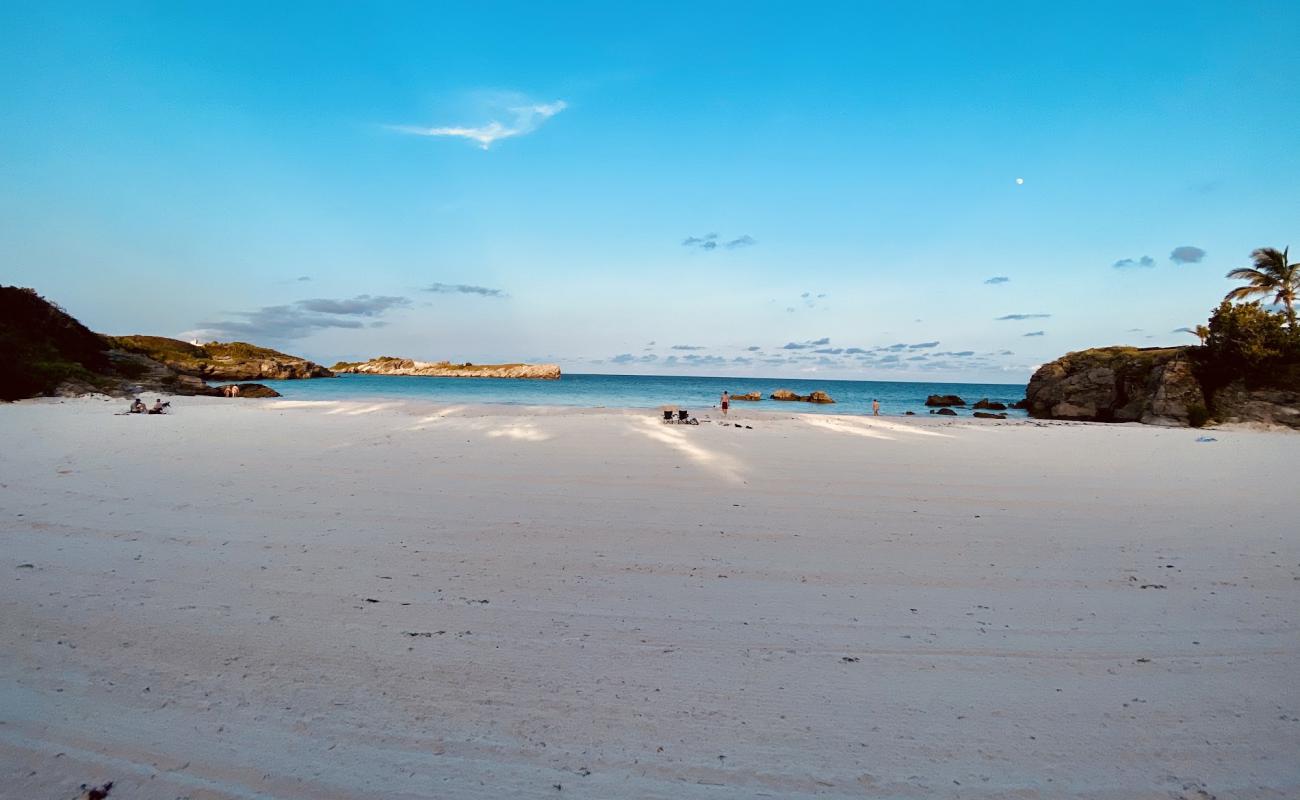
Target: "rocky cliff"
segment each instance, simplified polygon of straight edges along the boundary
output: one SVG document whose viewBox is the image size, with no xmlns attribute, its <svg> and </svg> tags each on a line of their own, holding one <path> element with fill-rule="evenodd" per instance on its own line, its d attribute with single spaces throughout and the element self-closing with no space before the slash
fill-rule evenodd
<svg viewBox="0 0 1300 800">
<path fill-rule="evenodd" d="M 107 346 L 102 339 L 56 305 L 39 296 L 33 289 L 5 286 L 0 288 L 0 400 L 11 400 L 51 393 L 67 381 L 78 381 L 92 386 L 114 373 Z"/>
<path fill-rule="evenodd" d="M 132 335 L 106 338 L 116 348 L 145 356 L 165 365 L 181 374 L 212 380 L 241 381 L 260 379 L 297 379 L 331 377 L 334 373 L 320 365 L 302 358 L 241 342 L 222 343 L 212 342 L 202 345 L 195 345 L 179 340 L 155 336 Z"/>
<path fill-rule="evenodd" d="M 112 337 L 95 334 L 66 312 L 31 289 L 0 286 L 0 401 L 47 395 L 73 395 L 97 392 L 113 395 L 128 395 L 149 392 L 182 395 L 221 395 L 222 391 L 207 384 L 204 377 L 248 376 L 265 377 L 305 377 L 309 374 L 330 374 L 320 366 L 295 357 L 241 343 L 200 347 L 161 337 Z"/>
<path fill-rule="evenodd" d="M 551 380 L 560 378 L 562 370 L 555 364 L 501 364 L 495 365 L 453 364 L 449 362 L 428 362 L 385 356 L 362 362 L 339 362 L 332 367 L 333 372 L 342 373 L 411 376 L 535 379 Z"/>
<path fill-rule="evenodd" d="M 1041 366 L 1033 375 L 1026 390 L 1026 405 L 1030 415 L 1039 418 L 1116 422 L 1136 422 L 1172 426 L 1200 425 L 1210 422 L 1259 423 L 1300 428 L 1300 391 L 1290 391 L 1290 387 L 1248 386 L 1240 380 L 1221 386 L 1206 387 L 1200 377 L 1200 347 L 1156 348 L 1108 347 L 1075 352 Z"/>
</svg>

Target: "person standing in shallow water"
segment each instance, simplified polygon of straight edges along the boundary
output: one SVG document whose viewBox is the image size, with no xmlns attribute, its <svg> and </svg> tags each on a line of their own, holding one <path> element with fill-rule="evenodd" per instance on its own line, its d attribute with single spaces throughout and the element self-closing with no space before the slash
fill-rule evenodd
<svg viewBox="0 0 1300 800">
<path fill-rule="evenodd" d="M 728 415 L 728 413 L 730 398 L 728 391 L 724 390 L 721 396 L 720 404 L 722 413 L 724 417 Z"/>
<path fill-rule="evenodd" d="M 872 404 L 872 412 L 873 416 L 880 416 L 880 404 L 878 399 L 873 399 Z"/>
</svg>

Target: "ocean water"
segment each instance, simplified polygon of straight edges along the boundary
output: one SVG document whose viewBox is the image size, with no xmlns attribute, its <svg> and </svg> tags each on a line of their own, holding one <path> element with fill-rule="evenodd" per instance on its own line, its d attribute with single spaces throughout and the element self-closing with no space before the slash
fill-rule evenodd
<svg viewBox="0 0 1300 800">
<path fill-rule="evenodd" d="M 869 413 L 873 397 L 880 400 L 882 414 L 929 413 L 923 402 L 929 394 L 956 394 L 970 404 L 984 397 L 1010 405 L 1024 397 L 1025 385 L 789 379 L 785 378 L 728 378 L 681 376 L 568 374 L 554 381 L 477 378 L 450 378 L 345 374 L 334 378 L 264 382 L 289 399 L 316 400 L 394 399 L 454 403 L 627 408 L 651 408 L 671 404 L 694 411 L 715 407 L 724 388 L 734 394 L 759 391 L 765 399 L 758 402 L 735 401 L 733 409 L 751 408 L 803 413 Z M 805 395 L 819 389 L 829 394 L 837 403 L 826 405 L 766 400 L 773 391 L 783 388 Z M 1008 411 L 1012 416 L 1024 416 L 1024 412 Z M 971 411 L 958 409 L 959 415 L 968 415 Z"/>
</svg>

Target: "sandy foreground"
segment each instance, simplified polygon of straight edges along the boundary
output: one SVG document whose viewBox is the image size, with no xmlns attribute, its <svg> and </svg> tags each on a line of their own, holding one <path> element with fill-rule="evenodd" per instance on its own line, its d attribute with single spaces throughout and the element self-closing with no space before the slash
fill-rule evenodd
<svg viewBox="0 0 1300 800">
<path fill-rule="evenodd" d="M 71 800 L 82 783 L 116 782 L 113 799 L 332 798 L 1292 798 L 1300 796 L 1300 436 L 1282 433 L 759 413 L 742 407 L 732 417 L 753 428 L 663 426 L 651 412 L 177 399 L 171 417 L 112 416 L 124 403 L 89 399 L 0 406 L 0 798 Z"/>
</svg>

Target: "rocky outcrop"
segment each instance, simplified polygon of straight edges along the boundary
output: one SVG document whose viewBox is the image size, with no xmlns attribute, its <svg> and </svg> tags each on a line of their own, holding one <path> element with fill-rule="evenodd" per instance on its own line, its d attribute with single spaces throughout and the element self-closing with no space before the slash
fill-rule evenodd
<svg viewBox="0 0 1300 800">
<path fill-rule="evenodd" d="M 835 402 L 828 394 L 822 391 L 815 391 L 807 395 L 800 395 L 788 389 L 778 389 L 771 394 L 770 398 L 774 400 L 807 402 L 821 404 L 829 404 Z"/>
<path fill-rule="evenodd" d="M 991 401 L 987 398 L 982 398 L 971 406 L 974 409 L 980 409 L 996 411 L 1002 411 L 1007 409 L 1007 405 L 1001 402 Z"/>
<path fill-rule="evenodd" d="M 142 392 L 156 392 L 174 395 L 191 396 L 220 396 L 219 390 L 209 386 L 203 379 L 190 375 L 179 373 L 168 366 L 138 353 L 113 348 L 107 352 L 115 370 L 121 378 L 116 387 L 107 393 L 114 394 L 138 394 Z"/>
<path fill-rule="evenodd" d="M 1222 423 L 1240 423 L 1287 427 L 1300 430 L 1300 391 L 1272 388 L 1248 388 L 1242 381 L 1236 381 L 1221 388 L 1214 393 L 1211 405 L 1215 421 Z"/>
<path fill-rule="evenodd" d="M 934 414 L 949 416 L 957 416 L 957 413 L 952 408 L 944 406 L 936 410 L 932 410 L 931 413 Z"/>
<path fill-rule="evenodd" d="M 1042 366 L 1032 377 L 1026 391 L 1026 404 L 1031 417 L 1111 422 L 1131 422 L 1175 426 L 1200 425 L 1207 422 L 1257 424 L 1300 429 L 1300 390 L 1283 375 L 1280 386 L 1252 386 L 1239 379 L 1220 386 L 1206 386 L 1200 379 L 1199 347 L 1151 348 L 1108 347 L 1076 352 Z"/>
<path fill-rule="evenodd" d="M 738 401 L 761 401 L 762 397 L 761 393 L 757 391 L 741 394 L 731 394 L 731 399 Z"/>
<path fill-rule="evenodd" d="M 475 365 L 470 363 L 454 364 L 447 362 L 426 362 L 386 356 L 363 362 L 340 362 L 334 365 L 333 371 L 339 373 L 411 376 L 501 378 L 553 380 L 561 377 L 561 371 L 558 365 L 548 364 L 523 364 Z"/>
<path fill-rule="evenodd" d="M 954 395 L 929 395 L 925 401 L 925 405 L 931 407 L 958 406 L 965 406 L 966 404 L 964 400 L 958 396 Z"/>
<path fill-rule="evenodd" d="M 221 390 L 208 386 L 205 377 L 307 377 L 331 374 L 325 369 L 306 360 L 242 343 L 197 346 L 169 338 L 143 336 L 115 337 L 98 335 L 31 289 L 0 286 L 0 401 L 43 395 L 74 396 L 95 393 L 123 396 L 152 394 L 221 396 Z"/>
<path fill-rule="evenodd" d="M 0 400 L 12 400 L 52 393 L 62 384 L 72 380 L 95 388 L 104 379 L 112 375 L 112 366 L 102 339 L 56 305 L 42 298 L 33 289 L 5 286 L 0 288 Z"/>
<path fill-rule="evenodd" d="M 278 391 L 259 383 L 239 383 L 213 387 L 221 396 L 236 398 L 273 398 L 282 396 Z"/>
<path fill-rule="evenodd" d="M 221 343 L 215 342 L 199 345 L 165 337 L 134 335 L 115 337 L 106 337 L 111 345 L 118 349 L 143 355 L 167 366 L 179 373 L 210 380 L 243 381 L 258 379 L 298 379 L 332 377 L 333 373 L 320 365 L 302 358 L 242 342 Z"/>
<path fill-rule="evenodd" d="M 974 411 L 972 416 L 976 418 L 987 419 L 1007 419 L 1007 415 L 1004 413 L 993 413 L 982 411 Z"/>
<path fill-rule="evenodd" d="M 1031 417 L 1113 422 L 1142 422 L 1150 424 L 1187 425 L 1197 416 L 1203 417 L 1206 407 L 1205 395 L 1194 371 L 1187 348 L 1153 348 L 1110 347 L 1075 352 L 1040 367 L 1031 379 L 1026 391 L 1027 407 Z"/>
</svg>

